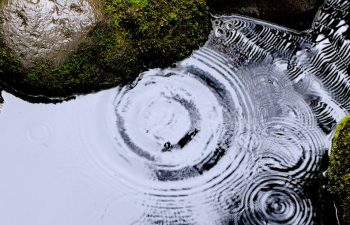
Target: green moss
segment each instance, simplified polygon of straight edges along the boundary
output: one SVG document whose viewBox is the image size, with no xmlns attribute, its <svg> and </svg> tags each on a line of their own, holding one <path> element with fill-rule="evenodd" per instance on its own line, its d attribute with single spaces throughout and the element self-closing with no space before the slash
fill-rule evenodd
<svg viewBox="0 0 350 225">
<path fill-rule="evenodd" d="M 21 67 L 21 65 L 18 59 L 14 56 L 7 50 L 3 49 L 0 49 L 0 73 L 17 73 L 20 71 Z"/>
<path fill-rule="evenodd" d="M 138 49 L 139 56 L 144 62 L 146 66 L 154 67 L 165 66 L 189 55 L 193 49 L 197 48 L 206 40 L 210 29 L 209 24 L 208 9 L 204 0 L 189 0 L 185 1 L 173 0 L 115 0 L 108 1 L 107 12 L 112 19 L 112 23 L 116 30 L 124 32 L 126 37 L 132 42 L 133 47 Z"/>
<path fill-rule="evenodd" d="M 10 83 L 18 82 L 17 81 L 20 77 L 23 81 L 23 69 L 22 65 L 20 61 L 11 51 L 5 44 L 3 38 L 1 31 L 0 34 L 0 80 L 2 81 L 6 81 Z M 0 28 L 2 24 L 3 23 L 3 19 L 0 14 Z M 0 4 L 2 4 L 6 2 L 8 0 L 0 0 Z"/>
<path fill-rule="evenodd" d="M 210 31 L 210 25 L 208 11 L 205 0 L 104 0 L 104 11 L 105 19 L 91 31 L 89 44 L 85 44 L 79 47 L 78 51 L 63 64 L 55 67 L 49 60 L 36 62 L 36 66 L 26 71 L 25 80 L 23 75 L 15 71 L 10 73 L 12 78 L 16 78 L 15 85 L 19 83 L 28 91 L 35 94 L 64 95 L 76 92 L 86 92 L 97 89 L 114 86 L 135 79 L 142 70 L 151 67 L 164 67 L 169 66 L 173 63 L 190 55 L 193 50 L 204 44 Z M 13 63 L 7 57 L 0 66 L 0 76 L 5 74 L 1 70 Z M 15 68 L 19 65 L 15 63 Z"/>
<path fill-rule="evenodd" d="M 340 224 L 350 224 L 350 115 L 342 120 L 338 127 L 333 140 L 331 157 L 330 158 L 330 163 L 328 171 L 330 181 L 329 188 L 331 192 L 337 196 L 337 201 L 339 204 L 339 213 L 341 217 L 342 223 Z"/>
<path fill-rule="evenodd" d="M 0 0 L 0 7 L 2 4 L 6 4 L 8 0 Z"/>
<path fill-rule="evenodd" d="M 0 33 L 0 77 L 2 77 L 1 75 L 8 76 L 12 74 L 20 74 L 22 70 L 22 66 L 18 58 L 8 49 L 3 40 L 2 34 Z M 0 27 L 3 22 L 3 21 L 0 15 Z M 5 2 L 5 0 L 0 0 L 0 4 Z"/>
</svg>

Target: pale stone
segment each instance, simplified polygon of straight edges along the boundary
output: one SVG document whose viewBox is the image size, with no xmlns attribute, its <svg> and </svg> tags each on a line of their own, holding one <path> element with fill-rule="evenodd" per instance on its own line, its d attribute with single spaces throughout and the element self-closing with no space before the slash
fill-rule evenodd
<svg viewBox="0 0 350 225">
<path fill-rule="evenodd" d="M 87 34 L 96 23 L 99 16 L 98 7 L 90 0 L 8 0 L 1 10 L 3 17 L 2 32 L 5 42 L 20 59 L 25 67 L 32 67 L 37 60 L 48 60 L 55 64 L 61 64 L 70 54 L 76 50 L 80 43 L 86 41 Z"/>
</svg>

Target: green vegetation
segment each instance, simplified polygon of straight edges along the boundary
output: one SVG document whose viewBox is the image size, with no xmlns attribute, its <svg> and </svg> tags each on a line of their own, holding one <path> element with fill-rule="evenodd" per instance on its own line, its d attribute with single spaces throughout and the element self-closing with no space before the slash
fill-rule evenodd
<svg viewBox="0 0 350 225">
<path fill-rule="evenodd" d="M 142 59 L 146 59 L 146 66 L 164 66 L 185 57 L 189 55 L 193 49 L 197 48 L 199 44 L 203 44 L 207 38 L 210 27 L 207 8 L 204 0 L 192 0 L 188 1 L 170 0 L 112 0 L 107 5 L 107 12 L 112 18 L 113 27 L 117 28 L 117 34 L 122 35 L 127 39 L 132 41 L 132 46 L 138 50 Z"/>
<path fill-rule="evenodd" d="M 340 220 L 343 225 L 350 224 L 350 115 L 342 120 L 337 129 L 335 136 L 333 140 L 332 151 L 330 159 L 330 163 L 328 171 L 330 181 L 329 188 L 332 193 L 336 195 L 338 205 Z"/>
<path fill-rule="evenodd" d="M 4 48 L 0 48 L 0 73 L 17 73 L 20 71 L 21 67 L 20 62 L 11 54 L 10 54 L 8 50 Z M 1 43 L 0 45 L 1 47 Z"/>
<path fill-rule="evenodd" d="M 2 4 L 6 4 L 8 0 L 0 0 L 0 7 Z"/>
<path fill-rule="evenodd" d="M 0 78 L 1 78 L 3 74 L 7 76 L 9 74 L 21 74 L 21 70 L 22 70 L 20 61 L 12 54 L 5 44 L 3 40 L 2 34 L 0 32 Z M 3 22 L 0 16 L 0 26 Z M 4 2 L 6 0 L 0 0 L 0 4 Z M 9 77 L 10 79 L 12 78 L 10 77 Z"/>
<path fill-rule="evenodd" d="M 87 92 L 116 85 L 134 80 L 141 71 L 151 67 L 164 67 L 169 66 L 173 63 L 190 55 L 193 50 L 204 44 L 210 31 L 210 25 L 208 11 L 205 0 L 104 0 L 104 20 L 96 25 L 89 35 L 90 41 L 80 46 L 77 52 L 68 59 L 64 64 L 53 67 L 51 60 L 36 62 L 35 67 L 28 69 L 23 69 L 18 61 L 4 45 L 0 45 L 0 79 L 14 86 L 32 94 L 44 94 L 52 96 L 67 95 L 77 92 Z"/>
</svg>

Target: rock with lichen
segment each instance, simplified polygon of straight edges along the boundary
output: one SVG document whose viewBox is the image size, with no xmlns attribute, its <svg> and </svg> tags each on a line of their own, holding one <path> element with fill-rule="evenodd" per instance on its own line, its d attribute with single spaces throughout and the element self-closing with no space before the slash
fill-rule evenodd
<svg viewBox="0 0 350 225">
<path fill-rule="evenodd" d="M 142 71 L 152 67 L 166 67 L 190 55 L 193 50 L 204 44 L 210 31 L 210 19 L 207 2 L 213 14 L 228 14 L 237 13 L 271 21 L 291 27 L 301 29 L 311 22 L 318 7 L 324 0 L 300 0 L 296 1 L 286 0 L 281 1 L 273 0 L 250 0 L 244 1 L 228 0 L 89 0 L 0 0 L 0 85 L 13 87 L 27 93 L 54 96 L 67 95 L 78 92 L 82 93 L 109 87 L 131 81 Z"/>
<path fill-rule="evenodd" d="M 329 189 L 336 197 L 337 204 L 338 208 L 339 218 L 341 220 L 341 224 L 345 225 L 350 224 L 350 115 L 342 120 L 338 127 L 333 140 L 332 149 L 329 167 L 328 171 L 329 183 Z"/>
<path fill-rule="evenodd" d="M 132 80 L 143 70 L 149 67 L 164 67 L 190 55 L 192 51 L 200 46 L 206 41 L 210 28 L 208 10 L 205 0 L 106 0 L 98 2 L 94 0 L 67 0 L 63 1 L 43 0 L 3 0 L 1 8 L 0 45 L 0 80 L 20 90 L 34 94 L 59 95 L 67 95 L 76 92 L 85 92 L 108 87 Z"/>
<path fill-rule="evenodd" d="M 99 15 L 98 11 L 91 0 L 49 1 L 51 0 L 10 0 L 4 6 L 1 11 L 3 21 L 2 26 L 2 36 L 5 43 L 19 59 L 24 67 L 31 67 L 36 62 L 43 60 L 49 59 L 56 65 L 61 64 L 70 55 L 75 51 L 80 43 L 85 41 L 89 30 L 96 24 Z"/>
</svg>

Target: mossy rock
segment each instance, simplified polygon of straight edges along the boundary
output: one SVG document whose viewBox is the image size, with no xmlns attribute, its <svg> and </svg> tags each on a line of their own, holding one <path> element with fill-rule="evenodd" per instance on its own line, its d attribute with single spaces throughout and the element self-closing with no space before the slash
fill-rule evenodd
<svg viewBox="0 0 350 225">
<path fill-rule="evenodd" d="M 210 18 L 205 0 L 104 0 L 102 4 L 104 19 L 100 20 L 89 34 L 88 41 L 82 43 L 78 50 L 60 65 L 56 65 L 51 59 L 47 59 L 34 62 L 30 69 L 22 66 L 20 60 L 6 44 L 0 35 L 0 80 L 22 91 L 32 94 L 42 94 L 50 96 L 63 96 L 78 93 L 88 92 L 126 83 L 135 79 L 141 71 L 155 67 L 166 67 L 190 55 L 192 51 L 203 45 L 207 39 L 210 31 Z"/>
<path fill-rule="evenodd" d="M 350 115 L 346 116 L 338 126 L 335 136 L 333 140 L 332 149 L 330 160 L 330 163 L 328 171 L 329 179 L 330 180 L 329 187 L 330 190 L 336 197 L 339 213 L 341 224 L 346 225 L 350 224 Z"/>
</svg>

